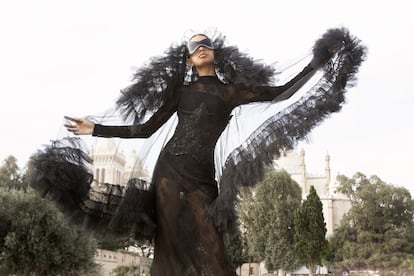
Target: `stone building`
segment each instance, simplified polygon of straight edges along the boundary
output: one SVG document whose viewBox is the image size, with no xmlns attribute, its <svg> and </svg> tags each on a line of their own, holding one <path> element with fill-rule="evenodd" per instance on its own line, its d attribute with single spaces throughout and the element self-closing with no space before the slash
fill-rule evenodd
<svg viewBox="0 0 414 276">
<path fill-rule="evenodd" d="M 94 175 L 94 179 L 101 183 L 105 183 L 105 182 L 113 184 L 126 185 L 128 181 L 131 177 L 139 177 L 149 181 L 149 174 L 142 165 L 137 157 L 137 153 L 134 149 L 126 156 L 120 146 L 114 138 L 109 138 L 105 139 L 98 139 L 97 143 L 91 150 L 90 156 L 93 160 L 92 169 Z"/>
<path fill-rule="evenodd" d="M 133 252 L 120 250 L 114 251 L 98 249 L 95 254 L 94 260 L 100 267 L 100 275 L 104 276 L 105 275 L 110 276 L 115 275 L 114 270 L 118 267 L 127 267 L 135 269 L 134 275 L 138 275 L 140 276 L 145 275 L 149 275 L 151 260 L 147 258 L 143 257 L 138 254 Z"/>
<path fill-rule="evenodd" d="M 95 183 L 95 189 L 99 189 L 99 183 L 110 183 L 125 186 L 131 177 L 139 177 L 149 181 L 148 172 L 144 169 L 137 157 L 137 153 L 133 150 L 126 156 L 115 138 L 107 138 L 105 139 L 98 139 L 96 144 L 90 150 L 90 157 L 94 160 L 91 169 L 94 175 Z M 149 275 L 150 259 L 141 256 L 137 253 L 123 250 L 113 251 L 98 249 L 95 254 L 95 262 L 100 265 L 101 275 L 116 275 L 113 271 L 118 267 L 127 267 L 135 269 L 134 275 Z"/>
<path fill-rule="evenodd" d="M 327 154 L 325 158 L 324 174 L 320 175 L 314 175 L 309 173 L 306 168 L 305 159 L 305 151 L 302 149 L 299 153 L 292 151 L 287 152 L 284 156 L 279 159 L 274 161 L 274 167 L 277 171 L 283 169 L 288 172 L 291 176 L 300 186 L 302 190 L 302 198 L 305 199 L 309 192 L 311 186 L 314 186 L 317 193 L 320 198 L 323 205 L 323 212 L 327 229 L 327 236 L 331 236 L 336 228 L 339 224 L 344 214 L 348 212 L 351 207 L 351 202 L 345 195 L 335 192 L 337 185 L 336 179 L 332 176 L 330 166 L 330 156 Z"/>
</svg>

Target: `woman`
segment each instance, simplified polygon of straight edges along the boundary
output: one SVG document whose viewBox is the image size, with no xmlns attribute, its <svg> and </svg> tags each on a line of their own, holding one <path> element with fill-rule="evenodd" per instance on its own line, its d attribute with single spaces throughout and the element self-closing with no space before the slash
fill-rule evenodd
<svg viewBox="0 0 414 276">
<path fill-rule="evenodd" d="M 318 70 L 326 65 L 336 53 L 344 50 L 352 40 L 345 30 L 332 30 L 318 41 L 314 49 L 314 59 L 298 74 L 283 86 L 269 86 L 273 72 L 271 68 L 256 64 L 243 56 L 234 57 L 236 50 L 232 48 L 226 48 L 220 43 L 211 41 L 206 35 L 200 34 L 193 36 L 188 42 L 184 51 L 187 65 L 195 70 L 189 81 L 182 81 L 188 79 L 182 65 L 173 67 L 174 70 L 158 69 L 168 71 L 165 75 L 167 84 L 162 91 L 162 100 L 155 112 L 145 123 L 122 126 L 104 126 L 85 119 L 65 117 L 72 122 L 65 125 L 68 130 L 77 135 L 90 134 L 101 137 L 142 138 L 151 137 L 176 111 L 179 119 L 178 124 L 172 137 L 160 153 L 152 178 L 152 187 L 155 197 L 154 215 L 156 228 L 154 235 L 155 249 L 151 275 L 235 275 L 234 269 L 226 253 L 223 240 L 223 231 L 234 225 L 235 221 L 234 208 L 238 185 L 253 185 L 261 176 L 265 165 L 283 149 L 292 148 L 296 140 L 303 137 L 316 123 L 325 117 L 327 113 L 338 110 L 343 99 L 338 101 L 335 107 L 325 103 L 325 110 L 316 104 L 312 108 L 318 110 L 318 115 L 306 114 L 307 118 L 301 120 L 299 124 L 288 126 L 291 122 L 287 119 L 287 129 L 274 122 L 267 122 L 251 137 L 247 146 L 242 150 L 238 149 L 227 161 L 220 184 L 220 197 L 215 176 L 214 151 L 217 141 L 231 118 L 232 111 L 238 106 L 255 102 L 269 102 L 273 103 L 287 99 L 302 87 Z M 359 48 L 357 61 L 349 69 L 342 65 L 336 69 L 337 74 L 325 74 L 321 87 L 343 92 L 347 81 L 355 72 L 364 55 L 364 48 Z M 146 75 L 141 72 L 138 77 L 138 84 L 126 90 L 118 102 L 126 116 L 138 114 L 134 101 L 145 93 L 139 83 L 145 83 Z M 310 109 L 301 105 L 290 110 L 289 117 L 298 109 L 305 115 Z M 178 60 L 183 57 L 182 51 L 168 53 L 171 58 Z M 233 57 L 231 62 L 223 62 L 223 49 L 227 49 L 227 54 Z M 266 142 L 264 147 L 254 141 Z M 360 46 L 354 44 L 351 51 Z M 283 129 L 284 134 L 276 133 Z M 345 57 L 343 63 L 349 61 Z"/>
</svg>

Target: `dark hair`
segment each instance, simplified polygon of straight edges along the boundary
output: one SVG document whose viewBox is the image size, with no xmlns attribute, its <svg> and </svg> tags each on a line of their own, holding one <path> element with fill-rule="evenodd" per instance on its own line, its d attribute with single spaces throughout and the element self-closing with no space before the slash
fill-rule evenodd
<svg viewBox="0 0 414 276">
<path fill-rule="evenodd" d="M 187 43 L 188 42 L 191 41 L 194 37 L 199 36 L 203 36 L 210 39 L 210 37 L 203 33 L 198 33 L 193 35 L 188 39 Z"/>
</svg>

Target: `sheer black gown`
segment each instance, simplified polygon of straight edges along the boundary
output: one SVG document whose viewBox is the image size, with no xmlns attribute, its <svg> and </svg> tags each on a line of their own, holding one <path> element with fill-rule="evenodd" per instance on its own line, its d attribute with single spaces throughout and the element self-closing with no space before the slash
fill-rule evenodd
<svg viewBox="0 0 414 276">
<path fill-rule="evenodd" d="M 309 64 L 302 72 L 284 86 L 272 87 L 258 87 L 253 90 L 240 88 L 235 85 L 222 83 L 216 76 L 207 76 L 201 77 L 194 83 L 176 89 L 174 97 L 169 101 L 146 122 L 138 127 L 126 126 L 105 126 L 96 124 L 93 135 L 103 137 L 140 138 L 148 137 L 164 124 L 171 117 L 173 113 L 177 112 L 179 120 L 174 134 L 162 151 L 157 162 L 152 179 L 152 183 L 155 190 L 155 218 L 157 226 L 155 236 L 155 249 L 151 275 L 162 276 L 206 275 L 217 276 L 235 275 L 234 269 L 224 247 L 222 234 L 216 227 L 213 217 L 209 215 L 208 210 L 218 194 L 214 165 L 214 150 L 217 140 L 229 121 L 230 113 L 236 106 L 252 102 L 277 100 L 279 96 L 315 70 Z"/>
<path fill-rule="evenodd" d="M 185 45 L 171 48 L 168 54 L 137 73 L 137 83 L 124 93 L 117 103 L 124 116 L 133 115 L 134 122 L 141 122 L 146 111 L 156 111 L 146 123 L 127 126 L 104 126 L 96 123 L 93 135 L 103 137 L 142 138 L 149 137 L 156 131 L 176 112 L 178 116 L 178 124 L 172 137 L 159 155 L 149 187 L 133 176 L 126 187 L 109 183 L 97 183 L 89 169 L 90 159 L 81 139 L 70 136 L 54 141 L 43 150 L 39 150 L 31 159 L 32 173 L 29 184 L 44 197 L 55 201 L 71 222 L 82 229 L 123 238 L 133 236 L 137 239 L 154 239 L 155 246 L 152 276 L 220 276 L 235 275 L 234 269 L 224 247 L 222 234 L 236 225 L 237 215 L 234 208 L 240 187 L 252 186 L 262 179 L 265 169 L 282 151 L 291 149 L 315 127 L 332 113 L 340 111 L 345 99 L 346 89 L 354 85 L 359 67 L 365 58 L 367 49 L 345 29 L 333 29 L 327 31 L 314 45 L 312 62 L 284 86 L 271 87 L 260 85 L 272 83 L 269 74 L 274 75 L 274 70 L 268 70 L 242 54 L 234 47 L 225 47 L 220 39 L 215 44 L 216 70 L 225 83 L 213 76 L 192 78 L 190 85 L 185 82 Z M 262 123 L 235 149 L 225 158 L 225 163 L 215 167 L 214 152 L 217 141 L 222 132 L 227 135 L 230 115 L 235 107 L 254 102 L 282 101 L 292 95 L 310 79 L 311 87 L 302 89 L 307 92 L 286 108 L 273 114 Z M 219 191 L 214 168 L 220 168 Z M 341 46 L 338 52 L 332 57 L 331 46 Z"/>
</svg>

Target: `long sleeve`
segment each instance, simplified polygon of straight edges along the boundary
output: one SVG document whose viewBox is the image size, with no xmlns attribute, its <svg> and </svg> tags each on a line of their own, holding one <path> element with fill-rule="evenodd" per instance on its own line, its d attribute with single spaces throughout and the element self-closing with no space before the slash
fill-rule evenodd
<svg viewBox="0 0 414 276">
<path fill-rule="evenodd" d="M 316 71 L 309 63 L 303 70 L 288 82 L 281 86 L 260 86 L 253 89 L 240 89 L 236 95 L 233 104 L 235 106 L 249 103 L 253 102 L 276 101 L 281 101 L 287 99 L 293 95 L 297 91 L 313 76 Z"/>
<path fill-rule="evenodd" d="M 109 137 L 132 138 L 148 138 L 160 128 L 172 115 L 177 109 L 177 100 L 171 100 L 165 104 L 156 112 L 152 115 L 148 121 L 143 124 L 139 125 L 115 126 L 107 126 L 99 124 L 95 124 L 94 130 L 92 135 L 100 137 Z"/>
</svg>

